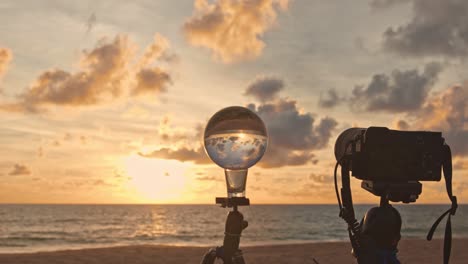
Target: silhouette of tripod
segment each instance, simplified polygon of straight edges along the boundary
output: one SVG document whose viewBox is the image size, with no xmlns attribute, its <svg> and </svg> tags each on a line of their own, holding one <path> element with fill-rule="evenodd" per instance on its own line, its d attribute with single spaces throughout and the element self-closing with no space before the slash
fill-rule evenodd
<svg viewBox="0 0 468 264">
<path fill-rule="evenodd" d="M 244 218 L 242 214 L 238 210 L 238 206 L 246 206 L 250 204 L 249 199 L 242 197 L 233 197 L 231 198 L 216 198 L 216 204 L 220 204 L 224 208 L 234 208 L 228 214 L 225 226 L 225 234 L 223 244 L 223 246 L 210 249 L 204 256 L 201 264 L 213 264 L 216 259 L 222 259 L 224 264 L 245 264 L 242 252 L 239 248 L 241 234 L 244 229 L 248 226 L 248 222 Z"/>
</svg>

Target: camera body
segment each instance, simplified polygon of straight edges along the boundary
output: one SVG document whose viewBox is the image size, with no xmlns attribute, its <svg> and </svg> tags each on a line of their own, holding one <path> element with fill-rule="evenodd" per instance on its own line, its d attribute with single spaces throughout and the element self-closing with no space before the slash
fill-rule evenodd
<svg viewBox="0 0 468 264">
<path fill-rule="evenodd" d="M 380 196 L 387 195 L 390 201 L 415 202 L 422 190 L 422 186 L 418 181 L 440 181 L 444 152 L 443 146 L 444 142 L 441 132 L 413 131 L 403 131 L 391 130 L 385 127 L 371 127 L 367 128 L 351 128 L 343 132 L 338 138 L 335 145 L 335 156 L 341 166 L 347 166 L 354 177 L 363 180 L 362 187 L 374 194 Z"/>
<path fill-rule="evenodd" d="M 452 160 L 450 147 L 446 144 L 441 132 L 415 131 L 401 131 L 393 130 L 383 127 L 371 127 L 367 128 L 353 128 L 346 130 L 339 135 L 335 145 L 335 156 L 337 160 L 334 171 L 335 189 L 341 216 L 348 225 L 348 231 L 353 251 L 359 263 L 377 263 L 373 260 L 368 260 L 369 255 L 372 259 L 378 255 L 372 245 L 379 244 L 384 247 L 390 246 L 392 251 L 400 237 L 401 217 L 395 209 L 395 221 L 390 221 L 393 217 L 388 213 L 392 207 L 388 201 L 407 203 L 415 202 L 422 191 L 422 184 L 418 181 L 440 181 L 443 172 L 448 196 L 452 204 L 450 209 L 445 212 L 437 219 L 427 235 L 427 239 L 431 240 L 438 225 L 443 218 L 448 215 L 444 241 L 444 263 L 448 263 L 450 256 L 452 231 L 450 222 L 451 216 L 455 215 L 458 206 L 457 199 L 452 192 Z M 380 197 L 380 206 L 370 210 L 361 225 L 355 218 L 352 197 L 350 179 L 351 175 L 362 180 L 362 188 Z M 341 198 L 337 182 L 337 169 L 341 164 Z M 377 230 L 385 232 L 374 232 L 373 226 L 377 226 Z M 395 255 L 391 262 L 398 262 Z"/>
</svg>

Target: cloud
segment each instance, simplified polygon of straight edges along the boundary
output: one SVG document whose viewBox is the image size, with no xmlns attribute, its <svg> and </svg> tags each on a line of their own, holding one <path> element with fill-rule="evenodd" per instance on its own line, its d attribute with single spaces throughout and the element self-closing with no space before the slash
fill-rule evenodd
<svg viewBox="0 0 468 264">
<path fill-rule="evenodd" d="M 73 139 L 73 135 L 71 133 L 67 132 L 64 134 L 63 140 L 66 141 L 71 141 Z"/>
<path fill-rule="evenodd" d="M 395 52 L 404 56 L 443 56 L 455 58 L 468 55 L 468 1 L 464 0 L 452 0 L 448 1 L 432 0 L 412 0 L 413 10 L 412 20 L 405 25 L 398 26 L 397 28 L 390 27 L 383 33 L 384 41 L 384 49 Z M 396 1 L 374 1 L 374 5 L 379 2 L 384 3 L 390 3 Z"/>
<path fill-rule="evenodd" d="M 298 109 L 296 101 L 285 99 L 281 99 L 275 102 L 261 104 L 257 105 L 251 103 L 248 107 L 259 115 L 265 123 L 269 137 L 269 145 L 265 154 L 259 165 L 262 167 L 275 167 L 303 165 L 313 161 L 314 156 L 313 151 L 323 148 L 327 146 L 333 130 L 337 124 L 336 120 L 327 117 L 323 118 L 316 125 L 315 118 L 309 113 L 303 113 Z"/>
<path fill-rule="evenodd" d="M 313 151 L 325 148 L 328 144 L 332 133 L 338 123 L 335 119 L 327 117 L 323 118 L 316 124 L 315 119 L 310 113 L 301 113 L 297 107 L 296 101 L 286 99 L 282 99 L 277 101 L 258 105 L 252 104 L 247 106 L 259 115 L 265 123 L 268 132 L 269 140 L 269 144 L 265 155 L 257 166 L 265 168 L 271 168 L 287 166 L 297 166 L 317 162 Z M 149 153 L 139 153 L 142 157 L 178 160 L 184 162 L 193 162 L 197 164 L 213 164 L 204 151 L 202 146 L 195 148 L 182 147 L 176 149 L 166 148 L 162 148 Z"/>
<path fill-rule="evenodd" d="M 96 13 L 92 13 L 88 18 L 86 22 L 86 34 L 88 34 L 95 26 L 97 22 L 97 18 L 95 14 Z"/>
<path fill-rule="evenodd" d="M 183 27 L 186 38 L 190 44 L 207 48 L 211 50 L 214 57 L 225 63 L 229 63 L 256 58 L 261 54 L 265 46 L 262 35 L 273 26 L 276 20 L 278 10 L 286 10 L 288 5 L 288 0 L 217 0 L 212 4 L 205 0 L 195 0 L 195 11 L 192 17 L 187 20 Z"/>
<path fill-rule="evenodd" d="M 425 129 L 442 131 L 443 135 L 447 142 L 451 147 L 453 154 L 457 156 L 464 156 L 468 155 L 468 91 L 468 81 L 463 84 L 453 86 L 438 93 L 434 94 L 429 98 L 420 111 L 416 112 L 417 118 L 414 126 L 421 129 Z"/>
<path fill-rule="evenodd" d="M 200 176 L 196 178 L 196 180 L 201 181 L 223 181 L 223 178 L 222 177 L 208 176 Z"/>
<path fill-rule="evenodd" d="M 333 180 L 333 178 L 324 174 L 318 174 L 312 173 L 309 175 L 309 179 L 313 181 L 316 184 L 322 184 L 331 183 Z"/>
<path fill-rule="evenodd" d="M 100 179 L 71 179 L 63 183 L 61 187 L 64 189 L 88 189 L 92 188 L 109 187 L 115 187 L 119 185 L 116 183 L 107 182 L 107 181 Z"/>
<path fill-rule="evenodd" d="M 171 76 L 166 72 L 157 67 L 149 69 L 142 69 L 136 74 L 136 78 L 137 84 L 132 91 L 134 95 L 138 95 L 146 93 L 152 93 L 156 92 L 158 93 L 167 91 L 167 85 L 171 83 Z"/>
<path fill-rule="evenodd" d="M 340 97 L 335 89 L 329 89 L 323 94 L 324 93 L 320 93 L 319 102 L 318 100 L 318 105 L 323 108 L 332 108 L 339 104 L 343 98 Z"/>
<path fill-rule="evenodd" d="M 170 142 L 172 147 L 163 147 L 150 152 L 139 152 L 138 154 L 143 157 L 151 158 L 177 160 L 183 162 L 192 162 L 196 164 L 212 164 L 209 158 L 206 154 L 200 140 L 201 140 L 203 136 L 204 128 L 201 124 L 197 124 L 193 129 L 187 130 L 171 126 L 171 120 L 168 116 L 164 116 L 161 121 L 157 132 L 160 138 L 166 142 Z M 199 142 L 194 146 L 190 147 L 186 144 L 194 142 Z"/>
<path fill-rule="evenodd" d="M 468 188 L 468 182 L 457 182 L 453 184 L 454 186 L 454 193 L 456 193 L 458 195 L 462 195 L 462 194 L 467 192 Z"/>
<path fill-rule="evenodd" d="M 178 149 L 162 148 L 149 153 L 137 153 L 141 156 L 149 158 L 156 158 L 163 159 L 176 160 L 184 162 L 193 162 L 196 164 L 210 164 L 211 162 L 207 155 L 205 153 L 202 147 L 195 149 L 191 149 L 182 147 Z"/>
<path fill-rule="evenodd" d="M 295 166 L 304 165 L 310 163 L 314 164 L 318 162 L 313 152 L 327 147 L 333 131 L 336 127 L 338 123 L 334 118 L 326 117 L 317 120 L 312 113 L 305 113 L 298 108 L 296 101 L 290 99 L 280 98 L 270 102 L 263 102 L 259 104 L 249 104 L 247 107 L 258 114 L 264 122 L 267 128 L 269 139 L 269 143 L 265 155 L 258 164 L 259 167 L 268 168 L 273 168 L 287 166 Z M 150 158 L 171 159 L 183 161 L 193 162 L 197 164 L 213 164 L 204 151 L 203 146 L 191 148 L 182 145 L 180 148 L 162 148 L 149 153 L 139 153 L 139 155 Z M 196 126 L 197 136 L 193 137 L 189 136 L 180 138 L 202 138 L 201 133 L 203 133 L 203 127 Z M 169 120 L 164 118 L 163 125 L 168 125 Z M 276 82 L 284 82 L 276 80 Z"/>
<path fill-rule="evenodd" d="M 42 146 L 40 146 L 37 150 L 37 156 L 39 157 L 43 157 L 44 155 L 44 150 Z"/>
<path fill-rule="evenodd" d="M 13 56 L 11 50 L 8 50 L 10 49 L 0 47 L 0 79 L 6 72 L 11 61 Z"/>
<path fill-rule="evenodd" d="M 287 166 L 299 166 L 304 165 L 310 162 L 314 159 L 315 155 L 311 151 L 307 151 L 303 150 L 295 151 L 289 150 L 274 146 L 273 144 L 269 144 L 265 155 L 260 162 L 258 166 L 265 168 L 275 168 Z"/>
<path fill-rule="evenodd" d="M 398 4 L 408 3 L 412 0 L 373 0 L 370 2 L 370 6 L 375 9 L 379 9 L 388 8 L 394 6 Z"/>
<path fill-rule="evenodd" d="M 468 159 L 457 159 L 459 160 L 455 160 L 453 164 L 453 169 L 456 170 L 468 170 Z"/>
<path fill-rule="evenodd" d="M 41 74 L 36 80 L 29 90 L 20 96 L 29 107 L 35 107 L 46 104 L 63 105 L 89 105 L 96 104 L 104 99 L 105 96 L 116 97 L 120 95 L 122 87 L 121 86 L 132 51 L 127 37 L 123 36 L 117 36 L 112 42 L 106 43 L 102 43 L 97 47 L 89 52 L 85 50 L 81 62 L 81 70 L 75 73 L 71 73 L 61 70 L 49 70 Z"/>
<path fill-rule="evenodd" d="M 249 105 L 249 108 L 257 113 L 264 121 L 267 127 L 271 142 L 280 147 L 295 149 L 323 148 L 326 144 L 328 140 L 323 140 L 330 136 L 329 131 L 336 125 L 336 121 L 331 118 L 322 118 L 319 124 L 314 126 L 315 120 L 311 113 L 303 113 L 298 109 L 296 101 L 288 99 L 282 99 L 272 103 L 259 104 L 258 107 L 254 104 Z"/>
<path fill-rule="evenodd" d="M 158 127 L 158 134 L 160 138 L 165 142 L 178 143 L 176 142 L 199 141 L 203 137 L 204 127 L 202 124 L 196 124 L 195 128 L 189 130 L 176 127 L 171 124 L 171 118 L 168 116 L 164 116 L 161 120 Z"/>
<path fill-rule="evenodd" d="M 142 68 L 150 66 L 153 63 L 159 60 L 167 62 L 177 60 L 178 58 L 176 54 L 170 51 L 170 44 L 168 40 L 159 34 L 155 34 L 153 38 L 153 42 L 147 47 L 139 62 L 139 68 Z"/>
<path fill-rule="evenodd" d="M 392 126 L 398 130 L 408 130 L 410 126 L 405 120 L 395 120 L 397 121 L 393 124 L 394 125 Z"/>
<path fill-rule="evenodd" d="M 258 100 L 262 102 L 270 101 L 276 98 L 278 94 L 284 87 L 284 81 L 281 79 L 273 77 L 259 77 L 249 84 L 247 88 L 244 93 L 244 95 L 251 96 Z"/>
<path fill-rule="evenodd" d="M 358 86 L 353 89 L 350 101 L 352 107 L 358 110 L 397 112 L 402 112 L 415 110 L 421 107 L 442 69 L 439 63 L 428 63 L 425 67 L 422 73 L 415 69 L 406 71 L 394 70 L 391 75 L 381 74 L 377 74 L 373 76 L 371 82 L 366 86 Z"/>
<path fill-rule="evenodd" d="M 177 60 L 177 56 L 169 51 L 170 45 L 168 41 L 162 36 L 157 33 L 154 37 L 153 43 L 147 47 L 142 57 L 139 62 L 139 71 L 135 74 L 136 84 L 132 92 L 133 95 L 138 95 L 150 93 L 154 94 L 158 94 L 162 92 L 166 92 L 169 85 L 172 84 L 172 78 L 168 71 L 160 66 L 155 66 L 153 65 L 155 61 L 170 62 Z"/>
<path fill-rule="evenodd" d="M 30 169 L 26 166 L 21 164 L 15 164 L 13 168 L 8 174 L 9 175 L 13 176 L 26 175 L 30 175 L 31 173 Z"/>
<path fill-rule="evenodd" d="M 167 54 L 168 42 L 158 34 L 155 38 L 154 43 L 149 46 L 137 65 L 132 65 L 131 62 L 134 58 L 134 48 L 128 37 L 119 34 L 111 41 L 103 38 L 92 51 L 83 51 L 79 70 L 75 72 L 70 72 L 59 69 L 53 69 L 43 72 L 28 89 L 18 96 L 17 102 L 0 106 L 2 110 L 13 111 L 38 112 L 49 106 L 82 106 L 93 105 L 109 101 L 124 96 L 133 96 L 149 92 L 161 92 L 166 91 L 165 87 L 169 84 L 171 79 L 169 73 L 162 68 L 152 65 L 156 62 L 164 61 L 163 55 Z"/>
<path fill-rule="evenodd" d="M 101 179 L 97 179 L 99 180 L 96 180 L 92 182 L 88 182 L 89 185 L 98 186 L 113 187 L 118 185 L 111 183 L 105 181 Z"/>
</svg>

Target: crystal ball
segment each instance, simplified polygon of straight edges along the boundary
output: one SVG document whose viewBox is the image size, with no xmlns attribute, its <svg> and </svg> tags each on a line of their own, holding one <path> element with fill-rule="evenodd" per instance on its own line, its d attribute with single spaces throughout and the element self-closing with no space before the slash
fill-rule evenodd
<svg viewBox="0 0 468 264">
<path fill-rule="evenodd" d="M 254 165 L 261 159 L 265 152 L 267 145 L 267 130 L 262 120 L 252 111 L 244 107 L 236 106 L 231 106 L 223 109 L 214 114 L 209 121 L 205 129 L 204 136 L 204 143 L 205 149 L 211 160 L 224 169 L 233 170 L 242 170 L 247 169 Z"/>
</svg>

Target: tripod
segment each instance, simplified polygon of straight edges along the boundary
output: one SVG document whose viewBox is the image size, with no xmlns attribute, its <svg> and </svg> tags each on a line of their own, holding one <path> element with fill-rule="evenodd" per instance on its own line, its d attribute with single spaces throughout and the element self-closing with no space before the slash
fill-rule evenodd
<svg viewBox="0 0 468 264">
<path fill-rule="evenodd" d="M 335 167 L 335 189 L 337 194 L 340 210 L 340 217 L 344 219 L 348 225 L 348 232 L 352 248 L 352 253 L 357 259 L 359 264 L 364 264 L 377 263 L 377 252 L 381 252 L 388 253 L 393 243 L 396 251 L 396 245 L 400 239 L 401 217 L 398 211 L 388 203 L 389 201 L 400 200 L 406 201 L 415 200 L 421 192 L 421 184 L 418 182 L 410 184 L 410 188 L 402 188 L 400 184 L 388 183 L 378 183 L 363 181 L 362 186 L 366 190 L 370 188 L 373 194 L 380 196 L 380 206 L 369 210 L 361 223 L 356 220 L 353 205 L 350 185 L 349 160 L 342 160 L 341 165 L 342 178 L 341 199 L 338 193 L 336 174 L 338 163 Z M 397 262 L 388 262 L 391 263 L 399 263 Z"/>
<path fill-rule="evenodd" d="M 244 218 L 242 214 L 238 210 L 238 206 L 242 206 L 249 205 L 249 199 L 242 197 L 233 197 L 231 198 L 216 198 L 216 204 L 220 204 L 224 208 L 234 208 L 228 214 L 225 226 L 225 234 L 223 244 L 223 246 L 210 249 L 204 256 L 201 264 L 213 264 L 216 259 L 221 259 L 224 264 L 245 264 L 242 252 L 239 248 L 241 234 L 244 229 L 248 226 L 248 222 Z"/>
<path fill-rule="evenodd" d="M 380 248 L 387 249 L 396 250 L 397 244 L 401 237 L 401 233 L 402 219 L 400 214 L 397 209 L 390 205 L 388 195 L 380 196 L 380 203 L 379 207 L 371 208 L 366 214 L 363 220 L 361 230 L 361 235 L 372 237 L 374 241 Z"/>
<path fill-rule="evenodd" d="M 386 263 L 399 264 L 397 256 L 397 246 L 401 236 L 400 234 L 402 221 L 399 212 L 389 204 L 389 200 L 387 196 L 381 196 L 380 205 L 381 206 L 372 208 L 367 212 L 360 226 L 360 234 L 358 234 L 359 240 L 356 257 L 359 264 Z"/>
</svg>

